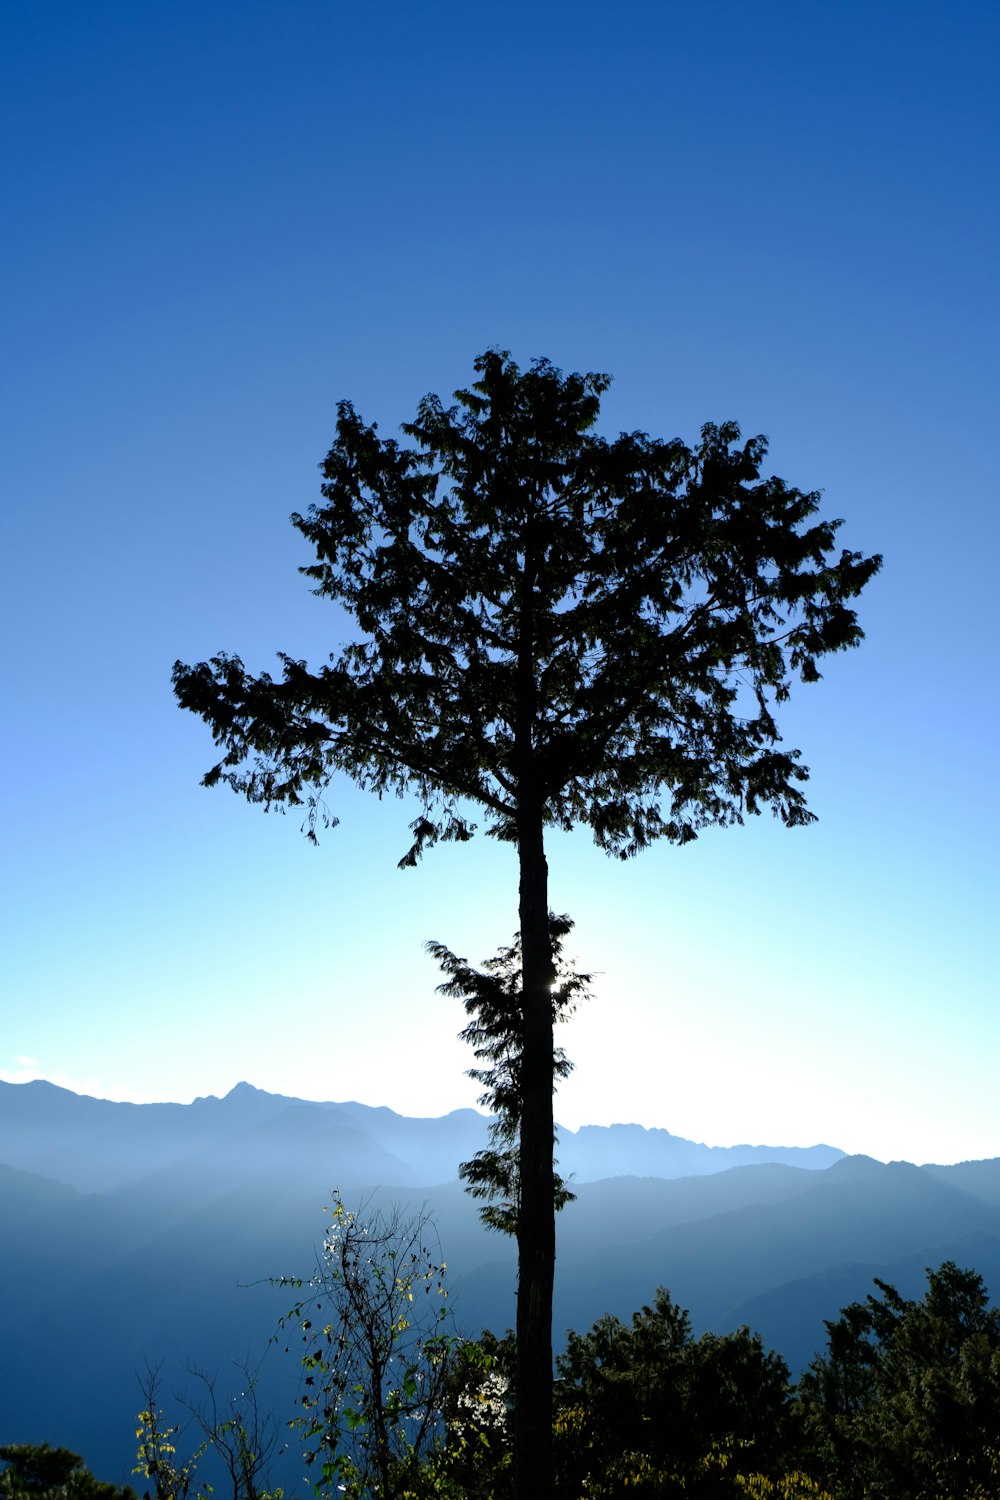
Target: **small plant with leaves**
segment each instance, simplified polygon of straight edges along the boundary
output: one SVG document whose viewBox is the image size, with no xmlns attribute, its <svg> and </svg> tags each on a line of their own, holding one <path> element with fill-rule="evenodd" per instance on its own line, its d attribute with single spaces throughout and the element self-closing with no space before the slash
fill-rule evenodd
<svg viewBox="0 0 1000 1500">
<path fill-rule="evenodd" d="M 335 1492 L 352 1500 L 401 1500 L 425 1480 L 420 1468 L 444 1445 L 442 1411 L 452 1354 L 460 1342 L 452 1331 L 443 1260 L 426 1210 L 408 1218 L 399 1206 L 384 1212 L 369 1202 L 352 1212 L 335 1192 L 318 1268 L 311 1279 L 281 1278 L 274 1283 L 304 1293 L 280 1322 L 280 1333 L 297 1334 L 303 1346 L 301 1412 L 289 1425 L 298 1429 L 317 1495 Z"/>
<path fill-rule="evenodd" d="M 180 1424 L 169 1425 L 156 1401 L 156 1371 L 150 1371 L 144 1386 L 145 1404 L 138 1414 L 136 1432 L 138 1443 L 137 1461 L 132 1473 L 150 1482 L 148 1493 L 156 1500 L 187 1500 L 192 1491 L 198 1500 L 208 1500 L 213 1487 L 208 1483 L 193 1490 L 198 1465 L 209 1445 L 207 1437 L 201 1442 L 186 1461 L 179 1461 L 176 1441 L 180 1432 Z"/>
<path fill-rule="evenodd" d="M 217 1380 L 203 1369 L 189 1366 L 187 1371 L 200 1385 L 201 1397 L 183 1397 L 183 1403 L 202 1432 L 215 1460 L 217 1471 L 225 1476 L 226 1487 L 234 1500 L 282 1500 L 283 1490 L 271 1488 L 268 1477 L 272 1460 L 287 1445 L 279 1443 L 279 1427 L 274 1414 L 262 1409 L 258 1397 L 260 1366 L 246 1358 L 232 1361 L 241 1378 L 238 1391 L 226 1398 L 221 1394 Z"/>
<path fill-rule="evenodd" d="M 283 1490 L 269 1487 L 268 1470 L 278 1448 L 279 1428 L 273 1415 L 261 1409 L 257 1391 L 260 1368 L 244 1358 L 233 1361 L 241 1377 L 239 1392 L 223 1398 L 215 1377 L 191 1365 L 187 1373 L 197 1381 L 203 1393 L 200 1399 L 175 1394 L 174 1400 L 184 1407 L 203 1437 L 184 1463 L 177 1458 L 183 1424 L 168 1422 L 159 1403 L 159 1366 L 149 1365 L 140 1380 L 142 1403 L 135 1435 L 139 1441 L 138 1462 L 133 1472 L 152 1482 L 145 1500 L 185 1500 L 193 1493 L 197 1500 L 208 1500 L 215 1488 L 200 1469 L 207 1457 L 213 1472 L 233 1500 L 283 1500 Z"/>
</svg>

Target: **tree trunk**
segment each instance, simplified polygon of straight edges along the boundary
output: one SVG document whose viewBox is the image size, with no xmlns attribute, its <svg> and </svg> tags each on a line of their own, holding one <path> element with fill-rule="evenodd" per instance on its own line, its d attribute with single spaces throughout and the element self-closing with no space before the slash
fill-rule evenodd
<svg viewBox="0 0 1000 1500">
<path fill-rule="evenodd" d="M 516 1332 L 517 1337 L 514 1450 L 516 1500 L 532 1500 L 552 1494 L 552 1307 L 555 1258 L 555 1214 L 553 1192 L 553 1027 L 551 986 L 554 978 L 548 911 L 548 873 L 544 850 L 541 806 L 521 811 L 518 821 L 523 1002 L 522 1107 L 519 1152 L 518 1278 Z"/>
</svg>

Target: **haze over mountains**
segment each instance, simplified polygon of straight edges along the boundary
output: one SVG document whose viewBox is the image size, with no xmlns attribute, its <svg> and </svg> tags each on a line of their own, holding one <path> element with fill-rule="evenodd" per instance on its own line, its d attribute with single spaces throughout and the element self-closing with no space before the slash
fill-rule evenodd
<svg viewBox="0 0 1000 1500">
<path fill-rule="evenodd" d="M 353 1103 L 317 1103 L 265 1092 L 243 1082 L 224 1097 L 199 1098 L 189 1105 L 170 1103 L 140 1105 L 89 1098 L 41 1081 L 18 1085 L 0 1083 L 0 1159 L 20 1169 L 58 1178 L 83 1191 L 112 1192 L 172 1171 L 200 1175 L 208 1181 L 233 1181 L 214 1169 L 222 1166 L 244 1177 L 269 1171 L 275 1164 L 309 1182 L 317 1170 L 328 1190 L 333 1168 L 340 1184 L 382 1182 L 394 1186 L 430 1185 L 455 1178 L 457 1165 L 486 1144 L 488 1119 L 474 1109 L 458 1110 L 439 1118 L 411 1119 L 386 1108 Z M 584 1181 L 616 1175 L 647 1175 L 668 1178 L 715 1172 L 753 1162 L 780 1161 L 805 1167 L 826 1167 L 844 1153 L 827 1145 L 808 1148 L 750 1146 L 710 1147 L 633 1124 L 559 1131 L 562 1170 Z"/>
<path fill-rule="evenodd" d="M 422 1120 L 355 1103 L 314 1103 L 265 1093 L 246 1084 L 188 1105 L 110 1103 L 38 1083 L 0 1086 L 0 1281 L 6 1357 L 0 1369 L 0 1441 L 49 1442 L 76 1447 L 101 1474 L 124 1478 L 132 1460 L 137 1371 L 163 1360 L 165 1396 L 184 1384 L 184 1366 L 196 1365 L 229 1381 L 232 1358 L 261 1356 L 290 1297 L 266 1284 L 269 1276 L 311 1275 L 333 1186 L 352 1204 L 369 1197 L 432 1208 L 448 1266 L 454 1311 L 468 1333 L 513 1323 L 515 1247 L 479 1225 L 476 1207 L 456 1179 L 457 1165 L 485 1144 L 488 1121 L 473 1109 Z M 1000 1160 L 924 1167 L 845 1156 L 830 1146 L 710 1148 L 657 1130 L 623 1125 L 560 1132 L 560 1170 L 574 1174 L 577 1200 L 560 1215 L 555 1327 L 584 1329 L 605 1311 L 626 1318 L 662 1284 L 691 1312 L 696 1331 L 750 1325 L 799 1368 L 824 1341 L 823 1320 L 868 1292 L 875 1274 L 916 1295 L 926 1268 L 949 1258 L 980 1271 L 991 1288 L 1000 1287 Z M 296 1362 L 272 1346 L 262 1373 L 262 1394 L 285 1416 L 295 1390 Z"/>
</svg>

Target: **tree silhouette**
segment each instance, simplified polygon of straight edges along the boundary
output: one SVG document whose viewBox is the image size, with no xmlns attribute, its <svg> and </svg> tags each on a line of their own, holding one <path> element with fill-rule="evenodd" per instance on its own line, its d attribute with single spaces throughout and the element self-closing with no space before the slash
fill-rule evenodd
<svg viewBox="0 0 1000 1500">
<path fill-rule="evenodd" d="M 479 1216 L 488 1227 L 516 1236 L 520 1212 L 519 1144 L 523 1096 L 523 980 L 519 937 L 478 969 L 437 941 L 428 942 L 427 948 L 447 977 L 438 992 L 461 1000 L 469 1020 L 459 1037 L 471 1045 L 478 1061 L 490 1065 L 469 1070 L 469 1075 L 484 1087 L 479 1103 L 495 1116 L 489 1128 L 490 1144 L 458 1167 L 470 1195 L 485 1201 Z M 567 916 L 550 915 L 549 929 L 555 981 L 549 994 L 554 1024 L 567 1020 L 581 1000 L 589 996 L 591 975 L 569 970 L 562 961 L 562 944 L 574 924 Z M 556 1211 L 575 1198 L 553 1163 L 552 1192 Z M 569 1076 L 573 1066 L 562 1048 L 553 1048 L 553 1083 Z"/>
<path fill-rule="evenodd" d="M 81 1457 L 70 1450 L 43 1443 L 39 1445 L 11 1444 L 0 1446 L 0 1463 L 5 1464 L 0 1474 L 0 1496 L 5 1500 L 137 1500 L 132 1487 L 97 1480 L 85 1466 Z"/>
<path fill-rule="evenodd" d="M 413 446 L 382 438 L 344 401 L 323 471 L 322 502 L 291 520 L 316 549 L 317 561 L 303 570 L 317 593 L 342 605 L 359 626 L 357 636 L 317 669 L 281 653 L 281 677 L 251 675 L 235 655 L 174 669 L 178 702 L 204 717 L 225 754 L 204 783 L 225 782 L 255 803 L 305 805 L 311 835 L 323 790 L 339 771 L 370 790 L 415 793 L 420 807 L 404 866 L 437 840 L 471 838 L 470 804 L 482 810 L 488 834 L 517 846 L 523 1018 L 515 1460 L 521 1494 L 546 1493 L 551 1464 L 551 1303 L 554 1266 L 552 961 L 545 829 L 588 825 L 601 848 L 625 859 L 659 838 L 684 844 L 706 825 L 731 824 L 768 807 L 789 826 L 808 823 L 799 753 L 781 748 L 774 709 L 788 696 L 791 679 L 816 680 L 818 659 L 862 639 L 852 601 L 879 567 L 880 559 L 834 549 L 838 522 L 817 519 L 819 496 L 761 475 L 767 444 L 760 436 L 741 444 L 736 424 L 706 425 L 695 448 L 632 431 L 610 441 L 594 432 L 607 375 L 564 374 L 543 358 L 522 372 L 506 352 L 489 351 L 474 362 L 478 379 L 449 406 L 429 395 L 403 430 Z"/>
<path fill-rule="evenodd" d="M 718 1496 L 741 1492 L 711 1462 L 714 1455 L 728 1450 L 757 1475 L 780 1477 L 789 1470 L 789 1369 L 780 1355 L 765 1349 L 759 1336 L 744 1327 L 722 1336 L 708 1332 L 695 1339 L 689 1316 L 662 1287 L 656 1289 L 652 1306 L 643 1306 L 626 1324 L 610 1314 L 598 1319 L 585 1335 L 570 1331 L 565 1352 L 557 1358 L 557 1494 L 568 1496 L 618 1493 L 631 1484 L 644 1493 L 679 1493 Z M 663 1489 L 641 1485 L 642 1470 L 662 1477 Z"/>
<path fill-rule="evenodd" d="M 1000 1465 L 1000 1314 L 979 1274 L 947 1260 L 936 1270 L 927 1267 L 927 1291 L 920 1301 L 903 1298 L 894 1286 L 875 1277 L 877 1293 L 844 1308 L 837 1320 L 827 1320 L 828 1351 L 814 1360 L 800 1382 L 800 1397 L 811 1442 L 832 1488 L 849 1500 L 921 1500 L 929 1495 L 980 1496 L 997 1493 Z"/>
</svg>

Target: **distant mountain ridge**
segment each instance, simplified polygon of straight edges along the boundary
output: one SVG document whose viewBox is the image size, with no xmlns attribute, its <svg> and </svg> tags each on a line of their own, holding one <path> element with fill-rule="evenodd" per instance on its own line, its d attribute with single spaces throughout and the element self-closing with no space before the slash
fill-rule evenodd
<svg viewBox="0 0 1000 1500">
<path fill-rule="evenodd" d="M 315 1102 L 266 1092 L 242 1081 L 223 1097 L 199 1097 L 188 1105 L 172 1103 L 134 1104 L 89 1098 L 42 1081 L 20 1084 L 0 1083 L 0 1161 L 90 1191 L 116 1191 L 188 1164 L 204 1176 L 215 1167 L 232 1171 L 241 1144 L 252 1144 L 258 1160 L 289 1152 L 301 1173 L 313 1168 L 342 1183 L 380 1183 L 400 1187 L 431 1186 L 456 1179 L 458 1164 L 486 1145 L 489 1119 L 473 1109 L 461 1109 L 436 1118 L 407 1118 L 388 1108 L 356 1103 Z M 755 1162 L 778 1162 L 819 1170 L 844 1155 L 834 1147 L 709 1146 L 635 1124 L 559 1129 L 559 1168 L 580 1182 L 625 1175 L 671 1178 L 712 1173 Z"/>
<path fill-rule="evenodd" d="M 338 1187 L 352 1207 L 371 1200 L 425 1205 L 435 1217 L 459 1322 L 472 1335 L 486 1325 L 501 1333 L 514 1319 L 515 1254 L 511 1240 L 485 1231 L 455 1169 L 486 1141 L 487 1119 L 472 1109 L 416 1121 L 367 1104 L 302 1101 L 239 1085 L 226 1096 L 179 1104 L 131 1105 L 86 1098 L 45 1083 L 0 1086 L 0 1312 L 5 1358 L 0 1363 L 0 1440 L 71 1446 L 102 1474 L 129 1479 L 139 1370 L 163 1360 L 168 1398 L 193 1364 L 226 1380 L 231 1358 L 264 1353 L 289 1297 L 268 1284 L 269 1277 L 311 1276 L 331 1188 Z M 576 1200 L 559 1216 L 555 1322 L 556 1342 L 608 1311 L 626 1319 L 663 1284 L 691 1314 L 695 1329 L 725 1331 L 748 1321 L 799 1370 L 824 1340 L 823 1320 L 867 1293 L 876 1274 L 917 1295 L 925 1268 L 950 1258 L 980 1271 L 993 1291 L 1000 1290 L 1000 1160 L 922 1167 L 846 1156 L 832 1148 L 709 1147 L 634 1125 L 561 1132 L 561 1169 L 576 1173 Z M 296 1363 L 271 1347 L 262 1376 L 261 1399 L 284 1415 L 294 1397 Z"/>
</svg>

